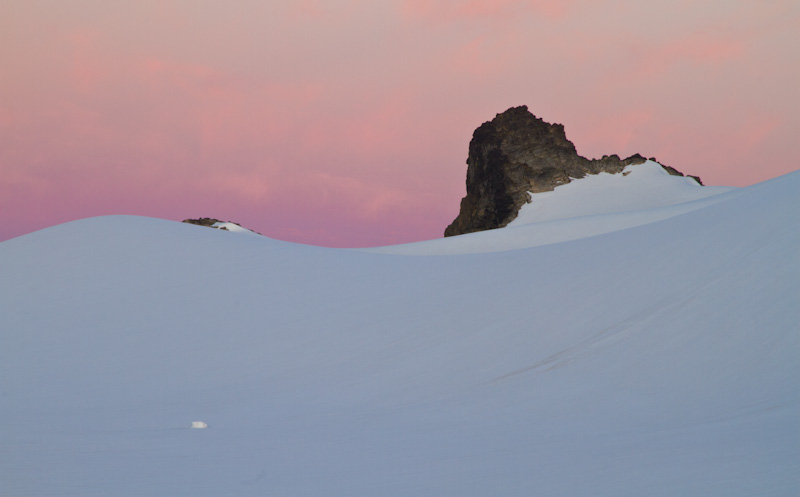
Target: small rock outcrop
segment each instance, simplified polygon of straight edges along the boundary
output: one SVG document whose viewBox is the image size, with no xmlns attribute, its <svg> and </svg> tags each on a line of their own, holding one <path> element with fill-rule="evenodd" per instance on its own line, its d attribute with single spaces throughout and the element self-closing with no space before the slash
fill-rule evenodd
<svg viewBox="0 0 800 497">
<path fill-rule="evenodd" d="M 663 169 L 664 169 L 671 175 L 688 177 L 694 179 L 699 185 L 704 186 L 700 178 L 700 177 L 692 175 L 685 175 L 676 169 L 672 167 L 660 163 Z M 659 162 L 654 157 L 649 159 L 655 162 Z"/>
<path fill-rule="evenodd" d="M 197 219 L 186 219 L 181 222 L 185 223 L 207 227 L 229 231 L 224 227 L 213 226 L 216 224 L 226 222 L 213 218 L 199 218 Z"/>
<path fill-rule="evenodd" d="M 468 165 L 466 182 L 467 194 L 461 201 L 460 213 L 446 229 L 444 235 L 451 236 L 503 227 L 516 218 L 521 206 L 530 201 L 529 192 L 536 193 L 550 191 L 560 185 L 568 183 L 574 178 L 581 178 L 588 174 L 609 173 L 620 173 L 626 166 L 643 163 L 647 160 L 639 154 L 623 159 L 616 155 L 590 160 L 578 155 L 575 146 L 566 137 L 563 125 L 548 123 L 530 113 L 526 105 L 509 109 L 476 129 L 469 145 Z M 664 168 L 671 174 L 683 175 L 672 168 Z"/>
<path fill-rule="evenodd" d="M 229 221 L 223 221 L 213 218 L 200 218 L 196 219 L 186 219 L 181 222 L 185 223 L 228 231 L 232 231 L 227 228 L 228 227 L 222 226 L 214 226 L 217 224 L 231 224 L 244 228 L 238 223 L 233 222 Z M 255 233 L 260 234 L 256 232 L 252 231 Z"/>
<path fill-rule="evenodd" d="M 200 218 L 196 219 L 186 219 L 181 222 L 200 226 L 210 227 L 217 228 L 212 225 L 225 222 L 217 219 L 211 218 Z"/>
</svg>

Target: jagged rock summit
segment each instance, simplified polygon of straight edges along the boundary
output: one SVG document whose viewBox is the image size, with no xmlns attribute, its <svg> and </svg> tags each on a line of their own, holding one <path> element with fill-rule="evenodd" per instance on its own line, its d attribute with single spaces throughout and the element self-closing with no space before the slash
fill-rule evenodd
<svg viewBox="0 0 800 497">
<path fill-rule="evenodd" d="M 503 227 L 516 218 L 521 206 L 530 201 L 530 193 L 551 191 L 556 187 L 586 175 L 604 172 L 613 174 L 622 172 L 626 166 L 644 163 L 647 159 L 639 154 L 623 159 L 616 155 L 591 160 L 578 155 L 574 144 L 566 138 L 563 125 L 548 123 L 530 113 L 526 105 L 509 109 L 477 128 L 470 143 L 466 184 L 467 194 L 462 200 L 459 215 L 446 229 L 444 235 L 451 236 Z M 684 176 L 673 168 L 663 166 L 670 174 Z"/>
</svg>

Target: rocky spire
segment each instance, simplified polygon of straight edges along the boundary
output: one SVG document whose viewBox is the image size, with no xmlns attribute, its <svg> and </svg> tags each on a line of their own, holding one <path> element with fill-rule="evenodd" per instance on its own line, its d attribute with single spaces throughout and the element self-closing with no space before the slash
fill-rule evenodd
<svg viewBox="0 0 800 497">
<path fill-rule="evenodd" d="M 477 128 L 470 143 L 466 183 L 467 195 L 462 199 L 459 215 L 445 231 L 445 236 L 450 236 L 503 227 L 516 218 L 520 207 L 530 200 L 528 192 L 536 193 L 553 190 L 557 186 L 568 183 L 574 178 L 581 178 L 588 174 L 607 173 L 619 173 L 628 165 L 644 163 L 646 159 L 638 153 L 623 160 L 616 155 L 590 160 L 578 155 L 575 146 L 566 137 L 563 125 L 548 123 L 530 113 L 525 105 L 509 109 Z M 672 168 L 665 168 L 672 174 L 683 175 Z"/>
</svg>

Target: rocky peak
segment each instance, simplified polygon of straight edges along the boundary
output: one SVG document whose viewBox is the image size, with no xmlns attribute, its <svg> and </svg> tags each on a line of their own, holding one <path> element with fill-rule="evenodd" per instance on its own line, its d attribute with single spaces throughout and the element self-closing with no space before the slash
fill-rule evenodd
<svg viewBox="0 0 800 497">
<path fill-rule="evenodd" d="M 536 193 L 549 191 L 576 178 L 581 178 L 588 174 L 609 173 L 619 173 L 628 165 L 645 163 L 646 159 L 638 153 L 623 160 L 616 155 L 590 160 L 578 155 L 574 144 L 566 138 L 563 125 L 548 123 L 530 113 L 526 105 L 509 109 L 476 129 L 469 145 L 467 176 L 466 182 L 467 194 L 462 200 L 459 215 L 445 231 L 445 237 L 503 227 L 516 218 L 521 206 L 530 200 L 529 192 Z M 672 168 L 664 168 L 671 174 L 683 175 Z"/>
</svg>

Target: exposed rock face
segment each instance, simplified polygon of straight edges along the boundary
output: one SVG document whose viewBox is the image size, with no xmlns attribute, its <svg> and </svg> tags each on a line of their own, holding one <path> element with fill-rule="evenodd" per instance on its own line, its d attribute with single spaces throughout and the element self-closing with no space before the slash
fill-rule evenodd
<svg viewBox="0 0 800 497">
<path fill-rule="evenodd" d="M 688 177 L 694 179 L 699 185 L 704 186 L 700 178 L 700 177 L 692 175 L 685 175 L 679 171 L 672 167 L 662 164 L 662 168 L 663 168 L 671 175 Z M 648 159 L 653 161 L 658 162 L 655 158 Z"/>
<path fill-rule="evenodd" d="M 181 222 L 191 224 L 202 226 L 209 227 L 214 227 L 213 224 L 220 223 L 224 222 L 213 218 L 199 218 L 197 219 L 186 219 Z"/>
<path fill-rule="evenodd" d="M 495 117 L 492 121 L 483 123 L 474 133 L 470 143 L 466 184 L 468 194 L 462 199 L 459 215 L 445 231 L 445 236 L 450 236 L 503 227 L 516 218 L 521 206 L 530 200 L 528 192 L 535 193 L 549 191 L 560 185 L 568 183 L 574 178 L 583 178 L 586 174 L 619 173 L 628 165 L 645 163 L 646 158 L 637 154 L 622 160 L 616 155 L 590 160 L 578 155 L 575 146 L 566 138 L 563 125 L 548 123 L 530 113 L 526 106 L 511 108 Z M 669 168 L 670 174 L 683 175 L 676 170 Z"/>
</svg>

